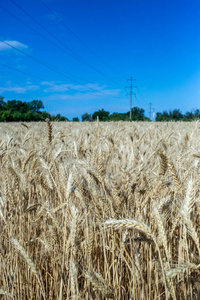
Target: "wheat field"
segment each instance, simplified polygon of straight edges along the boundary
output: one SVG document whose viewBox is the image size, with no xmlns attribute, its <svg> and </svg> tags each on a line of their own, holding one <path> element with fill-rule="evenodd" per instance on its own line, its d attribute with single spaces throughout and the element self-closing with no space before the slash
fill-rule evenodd
<svg viewBox="0 0 200 300">
<path fill-rule="evenodd" d="M 46 123 L 0 123 L 0 299 L 98 299 L 139 300 L 162 299 L 187 299 L 196 300 L 200 299 L 200 139 L 200 122 L 182 123 L 145 123 L 141 122 L 91 123 L 74 123 L 70 122 L 50 123 L 47 119 Z"/>
</svg>

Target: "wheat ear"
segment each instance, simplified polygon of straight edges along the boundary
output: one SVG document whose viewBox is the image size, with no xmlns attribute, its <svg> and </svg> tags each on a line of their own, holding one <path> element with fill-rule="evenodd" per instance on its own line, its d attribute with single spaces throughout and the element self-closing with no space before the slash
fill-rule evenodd
<svg viewBox="0 0 200 300">
<path fill-rule="evenodd" d="M 87 272 L 89 273 L 85 273 L 85 276 L 88 281 L 92 284 L 94 290 L 97 290 L 102 293 L 102 295 L 109 299 L 115 299 L 114 296 L 113 290 L 108 286 L 106 282 L 103 278 L 99 273 L 91 272 Z"/>
<path fill-rule="evenodd" d="M 22 256 L 28 265 L 32 272 L 36 277 L 38 282 L 41 289 L 42 294 L 44 299 L 46 299 L 45 293 L 43 288 L 42 283 L 37 272 L 36 268 L 34 263 L 28 255 L 24 248 L 23 248 L 17 240 L 18 239 L 13 238 L 11 239 L 12 243 L 16 249 Z"/>
<path fill-rule="evenodd" d="M 162 152 L 160 154 L 161 161 L 160 164 L 160 175 L 164 175 L 166 173 L 168 165 L 168 160 L 166 155 Z"/>
<path fill-rule="evenodd" d="M 46 121 L 48 130 L 48 140 L 51 144 L 52 140 L 52 125 L 49 119 L 48 118 L 44 121 Z"/>
<path fill-rule="evenodd" d="M 166 292 L 167 290 L 167 285 L 165 271 L 163 265 L 163 261 L 161 256 L 160 249 L 157 242 L 156 238 L 150 227 L 145 224 L 142 222 L 137 221 L 133 219 L 123 219 L 119 220 L 113 219 L 109 219 L 111 220 L 108 220 L 103 224 L 111 228 L 116 229 L 134 229 L 146 235 L 151 237 L 153 240 L 157 249 L 159 257 L 161 268 L 162 269 L 163 281 L 165 286 Z"/>
<path fill-rule="evenodd" d="M 0 295 L 4 295 L 10 297 L 14 299 L 14 296 L 8 292 L 0 288 Z"/>
</svg>

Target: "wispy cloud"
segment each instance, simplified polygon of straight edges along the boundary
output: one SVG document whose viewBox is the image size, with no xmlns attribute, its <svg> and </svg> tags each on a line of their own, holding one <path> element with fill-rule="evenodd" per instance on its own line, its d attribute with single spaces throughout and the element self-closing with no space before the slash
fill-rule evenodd
<svg viewBox="0 0 200 300">
<path fill-rule="evenodd" d="M 18 86 L 12 86 L 8 85 L 10 86 L 0 87 L 0 93 L 2 93 L 2 94 L 6 92 L 13 92 L 19 94 L 23 94 L 27 92 L 28 91 L 33 91 L 39 89 L 39 86 L 35 85 Z"/>
<path fill-rule="evenodd" d="M 44 86 L 46 86 L 48 87 L 44 89 L 44 92 L 64 92 L 70 90 L 71 90 L 71 89 L 73 85 L 71 84 L 56 84 L 52 82 L 51 82 L 44 81 L 40 83 Z"/>
<path fill-rule="evenodd" d="M 88 104 L 89 101 L 96 101 L 100 99 L 107 100 L 109 99 L 110 100 L 113 95 L 113 97 L 112 99 L 115 99 L 114 97 L 119 97 L 119 90 L 106 90 L 105 93 L 97 92 L 99 91 L 95 92 L 84 93 L 78 92 L 75 94 L 66 94 L 57 93 L 51 94 L 47 96 L 42 98 L 43 100 L 48 101 L 73 101 L 73 103 L 77 101 L 81 101 L 85 102 L 85 100 Z M 120 100 L 121 101 L 127 98 L 124 96 L 121 97 L 123 98 L 117 98 L 117 100 Z"/>
<path fill-rule="evenodd" d="M 3 51 L 12 49 L 12 47 L 10 46 L 12 46 L 18 49 L 27 49 L 28 47 L 28 46 L 24 44 L 17 41 L 11 40 L 5 40 L 4 42 L 0 41 L 0 51 Z"/>
<path fill-rule="evenodd" d="M 46 93 L 53 92 L 58 92 L 62 93 L 63 92 L 72 91 L 78 93 L 78 97 L 80 98 L 80 93 L 85 92 L 85 94 L 88 98 L 88 95 L 94 96 L 106 94 L 107 96 L 114 95 L 118 95 L 120 92 L 120 90 L 118 89 L 109 90 L 106 85 L 100 85 L 97 83 L 93 84 L 89 83 L 84 85 L 66 84 L 57 84 L 53 82 L 42 81 L 41 84 L 48 87 L 44 89 L 45 94 Z M 66 96 L 68 99 L 72 97 L 75 98 L 75 95 L 60 95 L 60 99 L 64 97 L 64 100 Z"/>
</svg>

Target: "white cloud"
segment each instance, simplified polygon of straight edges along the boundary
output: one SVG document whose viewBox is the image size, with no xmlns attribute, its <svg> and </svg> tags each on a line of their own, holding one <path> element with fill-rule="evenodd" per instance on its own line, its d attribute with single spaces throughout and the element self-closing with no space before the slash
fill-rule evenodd
<svg viewBox="0 0 200 300">
<path fill-rule="evenodd" d="M 24 44 L 17 41 L 15 41 L 5 40 L 4 42 L 0 41 L 0 51 L 3 51 L 12 49 L 12 47 L 10 46 L 12 46 L 18 49 L 27 49 L 28 47 L 28 46 Z"/>
<path fill-rule="evenodd" d="M 101 93 L 100 91 L 94 92 L 92 91 L 85 93 L 78 92 L 74 94 L 69 94 L 65 93 L 65 94 L 58 93 L 52 94 L 48 96 L 42 98 L 43 100 L 48 101 L 87 101 L 87 102 L 92 100 L 92 101 L 100 99 L 110 99 L 110 97 L 114 96 L 115 97 L 120 97 L 120 90 L 103 90 Z M 121 96 L 121 98 L 117 99 L 121 101 L 127 97 Z M 111 98 L 111 99 L 115 99 L 116 98 Z"/>
<path fill-rule="evenodd" d="M 94 84 L 89 83 L 85 85 L 65 84 L 57 84 L 53 82 L 50 82 L 44 81 L 40 83 L 45 86 L 48 86 L 48 88 L 44 89 L 45 94 L 46 93 L 53 92 L 61 92 L 72 91 L 77 93 L 79 98 L 81 92 L 87 92 L 86 96 L 90 95 L 92 96 L 97 95 L 101 96 L 106 94 L 107 96 L 114 95 L 118 95 L 120 91 L 119 89 L 111 90 L 107 89 L 107 86 L 105 85 L 100 86 L 100 85 L 96 83 Z M 73 99 L 75 95 L 62 95 L 61 98 L 63 98 L 63 96 L 68 98 L 73 97 Z"/>
<path fill-rule="evenodd" d="M 35 85 L 29 85 L 25 86 L 12 86 L 0 87 L 0 93 L 2 93 L 2 94 L 6 92 L 13 92 L 18 94 L 22 94 L 28 92 L 26 91 L 30 91 L 37 90 L 39 87 Z"/>
<path fill-rule="evenodd" d="M 52 82 L 42 81 L 44 82 L 41 82 L 42 85 L 47 86 L 49 87 L 45 89 L 44 92 L 64 92 L 69 90 L 73 87 L 72 86 L 71 84 L 56 84 Z"/>
</svg>

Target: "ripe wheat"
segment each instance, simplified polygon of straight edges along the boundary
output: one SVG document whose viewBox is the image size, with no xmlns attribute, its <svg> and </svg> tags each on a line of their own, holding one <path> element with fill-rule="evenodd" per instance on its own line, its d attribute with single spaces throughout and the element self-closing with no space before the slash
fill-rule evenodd
<svg viewBox="0 0 200 300">
<path fill-rule="evenodd" d="M 0 294 L 6 299 L 99 299 L 141 300 L 166 299 L 187 299 L 196 300 L 200 299 L 200 172 L 199 151 L 200 145 L 199 134 L 200 122 L 182 123 L 99 123 L 52 123 L 47 119 L 45 123 L 0 123 Z"/>
</svg>

